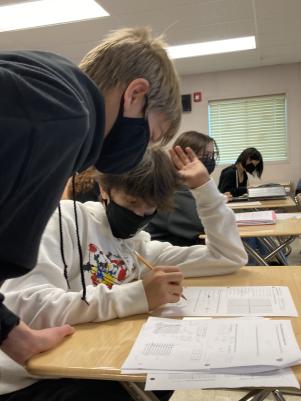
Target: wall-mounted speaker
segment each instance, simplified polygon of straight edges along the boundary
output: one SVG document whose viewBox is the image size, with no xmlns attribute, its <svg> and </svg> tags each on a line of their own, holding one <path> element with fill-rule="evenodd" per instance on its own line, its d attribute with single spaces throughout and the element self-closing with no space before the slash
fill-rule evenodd
<svg viewBox="0 0 301 401">
<path fill-rule="evenodd" d="M 191 112 L 192 108 L 191 103 L 191 94 L 183 94 L 185 95 L 181 95 L 182 107 L 182 111 L 185 112 Z"/>
</svg>

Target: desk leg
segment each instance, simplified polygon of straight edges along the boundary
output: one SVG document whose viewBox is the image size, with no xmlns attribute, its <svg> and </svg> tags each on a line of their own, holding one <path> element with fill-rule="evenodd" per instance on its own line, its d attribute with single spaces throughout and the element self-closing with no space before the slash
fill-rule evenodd
<svg viewBox="0 0 301 401">
<path fill-rule="evenodd" d="M 274 397 L 276 401 L 286 401 L 286 400 L 281 392 L 277 389 L 276 389 L 272 392 Z"/>
<path fill-rule="evenodd" d="M 240 401 L 262 401 L 268 397 L 270 393 L 274 390 L 270 389 L 256 389 L 249 392 L 249 393 L 239 400 Z"/>
<path fill-rule="evenodd" d="M 259 241 L 264 245 L 269 253 L 263 258 L 267 261 L 268 261 L 271 256 L 270 256 L 274 251 L 276 247 L 277 249 L 280 245 L 274 238 L 270 237 L 259 237 L 258 240 Z M 274 254 L 274 256 L 280 264 L 287 265 L 287 263 L 285 257 L 281 254 L 279 250 L 277 254 Z"/>
<path fill-rule="evenodd" d="M 144 385 L 146 384 L 144 383 L 138 383 L 122 381 L 123 382 L 119 382 L 126 390 L 135 401 L 159 401 L 159 400 L 155 395 L 154 393 L 150 391 L 146 391 L 141 387 L 139 386 Z"/>
<path fill-rule="evenodd" d="M 262 401 L 266 399 L 272 391 L 272 389 L 261 389 L 258 394 L 255 395 L 252 399 L 252 401 Z"/>
<path fill-rule="evenodd" d="M 261 391 L 261 389 L 254 389 L 249 392 L 243 397 L 238 401 L 251 401 L 253 400 L 255 395 L 259 394 Z"/>
<path fill-rule="evenodd" d="M 248 254 L 252 256 L 259 264 L 260 265 L 269 266 L 269 265 L 265 260 L 265 259 L 260 256 L 250 245 L 243 241 L 244 246 Z"/>
<path fill-rule="evenodd" d="M 281 255 L 277 255 L 280 251 L 295 240 L 295 236 L 289 236 L 288 239 L 278 245 L 273 238 L 269 237 L 269 239 L 270 241 L 275 243 L 276 248 L 268 255 L 265 257 L 267 260 L 272 257 L 275 256 L 281 257 Z M 283 262 L 285 266 L 287 263 L 284 258 Z"/>
<path fill-rule="evenodd" d="M 272 237 L 269 237 L 265 239 L 269 241 L 270 241 L 271 245 L 274 246 L 274 249 L 278 249 L 278 251 L 275 255 L 275 256 L 279 262 L 283 264 L 283 265 L 287 265 L 288 264 L 286 259 L 284 255 L 283 255 L 281 251 L 284 251 L 285 247 L 284 245 L 280 250 L 280 246 L 282 246 L 282 244 L 279 240 Z"/>
</svg>

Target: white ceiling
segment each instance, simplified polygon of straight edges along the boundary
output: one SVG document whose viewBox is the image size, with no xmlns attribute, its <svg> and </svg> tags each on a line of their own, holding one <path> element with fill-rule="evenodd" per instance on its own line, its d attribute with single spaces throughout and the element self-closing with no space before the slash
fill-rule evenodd
<svg viewBox="0 0 301 401">
<path fill-rule="evenodd" d="M 77 63 L 88 50 L 96 45 L 103 36 L 113 29 L 128 26 L 151 26 L 156 35 L 166 32 L 166 41 L 171 45 L 255 35 L 257 44 L 256 50 L 178 60 L 175 62 L 180 75 L 189 74 L 297 62 L 301 61 L 301 0 L 97 0 L 112 16 L 88 21 L 19 31 L 0 33 L 0 50 L 23 49 L 36 49 L 57 52 L 71 59 Z M 14 3 L 18 0 L 0 0 L 0 4 Z"/>
</svg>

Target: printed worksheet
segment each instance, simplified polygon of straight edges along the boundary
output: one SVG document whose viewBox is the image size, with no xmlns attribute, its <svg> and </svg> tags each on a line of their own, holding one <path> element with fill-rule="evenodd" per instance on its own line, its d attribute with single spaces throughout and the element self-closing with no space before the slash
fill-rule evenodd
<svg viewBox="0 0 301 401">
<path fill-rule="evenodd" d="M 241 202 L 230 202 L 229 201 L 228 206 L 235 208 L 241 207 L 242 208 L 246 207 L 247 204 L 248 208 L 251 206 L 254 207 L 262 205 L 263 204 L 259 201 L 243 201 Z"/>
<path fill-rule="evenodd" d="M 286 316 L 291 317 L 298 316 L 289 288 L 284 286 L 244 286 L 240 287 L 186 287 L 183 292 L 187 300 L 182 298 L 178 303 L 172 304 L 167 304 L 154 311 L 152 315 L 165 317 L 178 316 L 273 316 Z"/>
<path fill-rule="evenodd" d="M 289 320 L 278 320 L 237 318 L 219 319 L 185 320 L 180 320 L 150 317 L 143 326 L 133 346 L 131 351 L 122 367 L 123 372 L 133 373 L 138 370 L 142 373 L 172 371 L 188 372 L 195 371 L 211 371 L 215 373 L 243 374 L 261 372 L 284 368 L 298 364 L 301 360 L 301 353 L 297 343 Z"/>
<path fill-rule="evenodd" d="M 301 219 L 301 213 L 299 212 L 295 213 L 276 213 L 277 220 L 281 220 L 294 219 Z"/>
<path fill-rule="evenodd" d="M 300 388 L 300 384 L 291 369 L 286 369 L 254 374 L 236 375 L 225 374 L 203 373 L 190 372 L 186 373 L 151 373 L 147 375 L 145 390 L 167 390 L 190 389 L 236 388 L 253 387 L 272 387 L 277 388 L 281 387 Z"/>
</svg>

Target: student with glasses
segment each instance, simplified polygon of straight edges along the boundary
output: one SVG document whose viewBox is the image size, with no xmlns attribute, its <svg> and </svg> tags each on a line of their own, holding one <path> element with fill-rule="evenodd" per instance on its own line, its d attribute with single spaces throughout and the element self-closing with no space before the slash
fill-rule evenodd
<svg viewBox="0 0 301 401">
<path fill-rule="evenodd" d="M 203 241 L 199 239 L 199 235 L 204 233 L 204 229 L 201 221 L 197 213 L 195 201 L 189 187 L 183 185 L 174 195 L 174 207 L 172 211 L 159 211 L 151 221 L 146 230 L 150 233 L 153 240 L 157 240 L 165 242 L 169 242 L 174 245 L 187 246 L 203 243 Z M 188 147 L 192 149 L 199 159 L 207 168 L 209 175 L 214 171 L 216 163 L 218 159 L 219 153 L 217 145 L 214 139 L 202 133 L 195 131 L 188 131 L 183 133 L 178 137 L 173 146 L 175 147 L 179 146 L 183 149 Z"/>
</svg>

